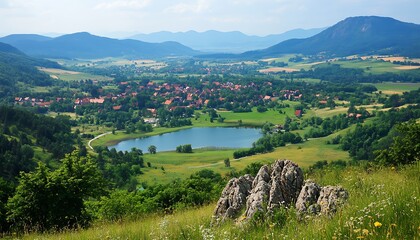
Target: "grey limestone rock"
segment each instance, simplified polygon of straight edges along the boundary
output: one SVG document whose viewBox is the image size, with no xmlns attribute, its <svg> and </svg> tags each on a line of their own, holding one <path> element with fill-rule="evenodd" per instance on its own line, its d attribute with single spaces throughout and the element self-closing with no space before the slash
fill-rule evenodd
<svg viewBox="0 0 420 240">
<path fill-rule="evenodd" d="M 223 219 L 228 218 L 232 218 L 236 216 L 245 204 L 250 191 L 252 186 L 253 178 L 251 175 L 246 175 L 238 178 L 234 178 L 230 180 L 224 189 L 220 198 L 217 203 L 216 210 L 215 208 L 214 215 L 218 218 Z"/>
<path fill-rule="evenodd" d="M 348 192 L 340 186 L 326 186 L 321 188 L 319 199 L 318 197 L 317 203 L 321 208 L 321 214 L 329 215 L 334 214 L 337 210 L 337 208 L 344 204 L 345 200 L 349 199 L 348 198 Z"/>
<path fill-rule="evenodd" d="M 255 178 L 249 175 L 232 179 L 223 190 L 222 195 L 217 204 L 214 215 L 217 219 L 233 218 L 237 216 L 246 204 L 246 208 L 244 216 L 246 219 L 250 219 L 258 212 L 269 213 L 283 206 L 295 205 L 298 212 L 304 214 L 315 214 L 319 213 L 329 215 L 335 213 L 337 209 L 348 197 L 348 193 L 341 186 L 331 186 L 321 187 L 311 180 L 304 182 L 303 173 L 299 166 L 291 161 L 287 160 L 278 160 L 269 166 L 267 165 L 262 166 Z"/>
<path fill-rule="evenodd" d="M 303 186 L 297 199 L 296 204 L 296 210 L 300 213 L 310 213 L 314 214 L 318 213 L 318 206 L 316 206 L 320 194 L 321 188 L 321 187 L 312 180 L 308 179 Z"/>
</svg>

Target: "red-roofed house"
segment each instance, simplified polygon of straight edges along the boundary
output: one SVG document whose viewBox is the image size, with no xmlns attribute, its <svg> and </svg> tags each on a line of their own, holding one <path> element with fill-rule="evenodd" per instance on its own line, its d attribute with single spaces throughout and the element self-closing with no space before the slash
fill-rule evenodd
<svg viewBox="0 0 420 240">
<path fill-rule="evenodd" d="M 296 110 L 295 112 L 295 116 L 299 118 L 302 117 L 302 110 Z"/>
</svg>

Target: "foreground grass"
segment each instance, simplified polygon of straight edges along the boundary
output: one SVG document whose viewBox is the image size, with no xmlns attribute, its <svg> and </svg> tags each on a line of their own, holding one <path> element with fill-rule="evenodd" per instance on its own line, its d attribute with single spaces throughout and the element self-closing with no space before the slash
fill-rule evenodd
<svg viewBox="0 0 420 240">
<path fill-rule="evenodd" d="M 163 216 L 153 215 L 136 220 L 112 224 L 106 223 L 98 223 L 86 230 L 75 231 L 46 235 L 27 235 L 22 237 L 26 239 L 420 239 L 420 184 L 420 164 L 395 169 L 390 168 L 350 167 L 343 169 L 329 169 L 315 172 L 306 176 L 314 179 L 322 185 L 332 184 L 341 185 L 349 191 L 349 201 L 332 218 L 313 216 L 300 219 L 292 208 L 285 211 L 280 222 L 272 222 L 236 223 L 229 221 L 219 225 L 212 224 L 212 212 L 216 203 L 204 207 L 176 212 L 170 215 Z"/>
</svg>

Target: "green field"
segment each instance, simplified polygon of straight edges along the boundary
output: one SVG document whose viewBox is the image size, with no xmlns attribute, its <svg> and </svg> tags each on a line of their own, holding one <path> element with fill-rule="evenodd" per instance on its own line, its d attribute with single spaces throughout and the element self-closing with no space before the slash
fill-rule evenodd
<svg viewBox="0 0 420 240">
<path fill-rule="evenodd" d="M 39 69 L 50 75 L 51 77 L 55 79 L 59 79 L 65 81 L 71 81 L 88 80 L 86 79 L 101 81 L 108 81 L 112 80 L 112 78 L 104 76 L 90 74 L 81 72 L 69 71 L 60 69 L 46 68 L 41 68 Z"/>
<path fill-rule="evenodd" d="M 385 82 L 383 83 L 377 83 L 373 84 L 378 90 L 385 94 L 401 94 L 404 92 L 406 92 L 416 90 L 420 88 L 420 83 L 397 83 L 389 82 Z"/>
<path fill-rule="evenodd" d="M 144 154 L 144 163 L 150 162 L 153 167 L 141 169 L 145 173 L 138 176 L 139 182 L 144 182 L 151 184 L 158 182 L 165 183 L 172 181 L 178 178 L 184 178 L 188 177 L 193 173 L 203 169 L 210 169 L 223 175 L 235 169 L 237 171 L 243 170 L 246 166 L 254 162 L 270 163 L 278 159 L 290 159 L 297 163 L 302 167 L 307 167 L 313 164 L 317 161 L 326 160 L 330 161 L 339 160 L 349 160 L 350 158 L 347 152 L 341 150 L 338 145 L 327 145 L 326 141 L 336 135 L 334 134 L 328 137 L 316 139 L 305 142 L 301 144 L 290 145 L 283 147 L 276 148 L 273 152 L 251 156 L 240 159 L 233 159 L 233 152 L 236 150 L 221 150 L 195 149 L 193 153 L 159 152 L 156 154 Z M 225 167 L 224 162 L 226 158 L 230 158 L 231 167 Z"/>
</svg>

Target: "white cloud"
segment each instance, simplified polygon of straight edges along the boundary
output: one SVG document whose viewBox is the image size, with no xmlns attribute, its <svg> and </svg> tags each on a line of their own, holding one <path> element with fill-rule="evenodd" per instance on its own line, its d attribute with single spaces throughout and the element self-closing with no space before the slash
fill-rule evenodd
<svg viewBox="0 0 420 240">
<path fill-rule="evenodd" d="M 200 13 L 205 11 L 209 9 L 210 7 L 210 1 L 203 0 L 199 0 L 193 3 L 186 3 L 182 2 L 172 6 L 165 9 L 165 12 L 170 12 L 180 14 L 189 13 L 187 12 L 194 13 Z"/>
<path fill-rule="evenodd" d="M 149 0 L 117 0 L 119 1 L 105 2 L 100 3 L 94 8 L 99 9 L 108 9 L 106 10 L 113 9 L 140 9 L 146 7 L 150 4 L 151 1 Z"/>
</svg>

